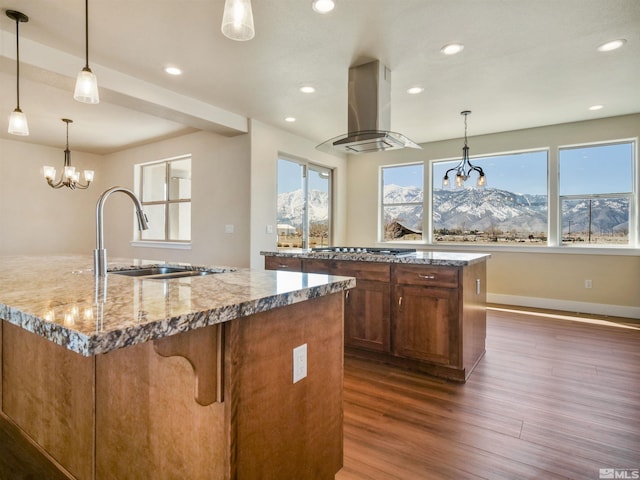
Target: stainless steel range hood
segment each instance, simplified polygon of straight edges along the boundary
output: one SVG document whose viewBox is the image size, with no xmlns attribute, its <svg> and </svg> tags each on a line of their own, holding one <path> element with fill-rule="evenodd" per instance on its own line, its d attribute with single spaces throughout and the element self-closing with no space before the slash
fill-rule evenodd
<svg viewBox="0 0 640 480">
<path fill-rule="evenodd" d="M 349 68 L 348 101 L 348 133 L 328 140 L 317 146 L 318 150 L 329 152 L 340 152 L 352 154 L 357 154 L 382 151 L 409 147 L 420 149 L 420 146 L 403 135 L 395 132 L 390 132 L 390 70 L 377 60 L 358 66 Z"/>
</svg>

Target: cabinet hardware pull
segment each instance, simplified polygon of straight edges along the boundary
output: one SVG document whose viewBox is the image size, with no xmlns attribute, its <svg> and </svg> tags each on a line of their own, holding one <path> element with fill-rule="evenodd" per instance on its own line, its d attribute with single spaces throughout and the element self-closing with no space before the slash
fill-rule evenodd
<svg viewBox="0 0 640 480">
<path fill-rule="evenodd" d="M 279 267 L 280 268 L 288 268 L 288 265 L 284 264 L 280 264 Z"/>
<path fill-rule="evenodd" d="M 400 296 L 398 301 L 398 305 L 401 306 L 402 306 L 403 297 L 401 296 Z"/>
<path fill-rule="evenodd" d="M 433 280 L 436 278 L 436 275 L 432 274 L 425 275 L 419 274 L 418 275 L 419 277 L 424 279 Z"/>
<path fill-rule="evenodd" d="M 345 296 L 345 300 L 348 300 L 349 298 L 350 291 L 348 290 L 347 289 Z"/>
</svg>

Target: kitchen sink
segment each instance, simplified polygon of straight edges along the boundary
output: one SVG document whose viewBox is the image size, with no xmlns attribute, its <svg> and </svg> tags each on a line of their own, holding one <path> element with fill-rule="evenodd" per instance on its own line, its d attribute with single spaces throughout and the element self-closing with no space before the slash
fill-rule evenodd
<svg viewBox="0 0 640 480">
<path fill-rule="evenodd" d="M 114 274 L 134 277 L 148 279 L 169 279 L 209 275 L 211 274 L 222 273 L 229 270 L 221 269 L 208 269 L 204 270 L 198 269 L 193 269 L 193 267 L 169 266 L 146 266 L 138 268 L 111 270 L 109 273 Z"/>
</svg>

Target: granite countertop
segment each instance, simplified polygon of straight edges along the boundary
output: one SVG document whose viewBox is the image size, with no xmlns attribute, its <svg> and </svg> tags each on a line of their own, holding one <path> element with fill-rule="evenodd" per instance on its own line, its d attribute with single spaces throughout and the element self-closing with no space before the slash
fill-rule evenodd
<svg viewBox="0 0 640 480">
<path fill-rule="evenodd" d="M 227 321 L 355 287 L 355 278 L 337 276 L 215 267 L 210 268 L 223 273 L 166 280 L 147 279 L 110 273 L 105 277 L 96 279 L 93 273 L 93 258 L 87 255 L 56 255 L 52 256 L 0 256 L 0 319 L 21 327 L 77 353 L 87 356 L 103 353 L 189 330 Z M 108 270 L 119 269 L 137 265 L 150 265 L 159 262 L 109 258 Z M 192 267 L 198 269 L 210 267 Z"/>
<path fill-rule="evenodd" d="M 428 251 L 419 251 L 399 256 L 368 253 L 324 252 L 312 251 L 308 249 L 289 249 L 279 251 L 261 251 L 260 254 L 264 256 L 289 257 L 311 259 L 324 259 L 371 262 L 433 265 L 462 267 L 487 260 L 492 255 L 488 254 L 454 252 Z"/>
</svg>

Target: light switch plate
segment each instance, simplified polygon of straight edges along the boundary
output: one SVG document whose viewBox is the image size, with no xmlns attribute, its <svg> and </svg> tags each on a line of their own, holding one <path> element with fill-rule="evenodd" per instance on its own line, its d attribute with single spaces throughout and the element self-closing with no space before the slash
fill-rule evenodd
<svg viewBox="0 0 640 480">
<path fill-rule="evenodd" d="M 232 224 L 229 224 L 225 225 L 225 232 L 226 234 L 230 234 L 234 233 L 234 225 Z"/>
</svg>

